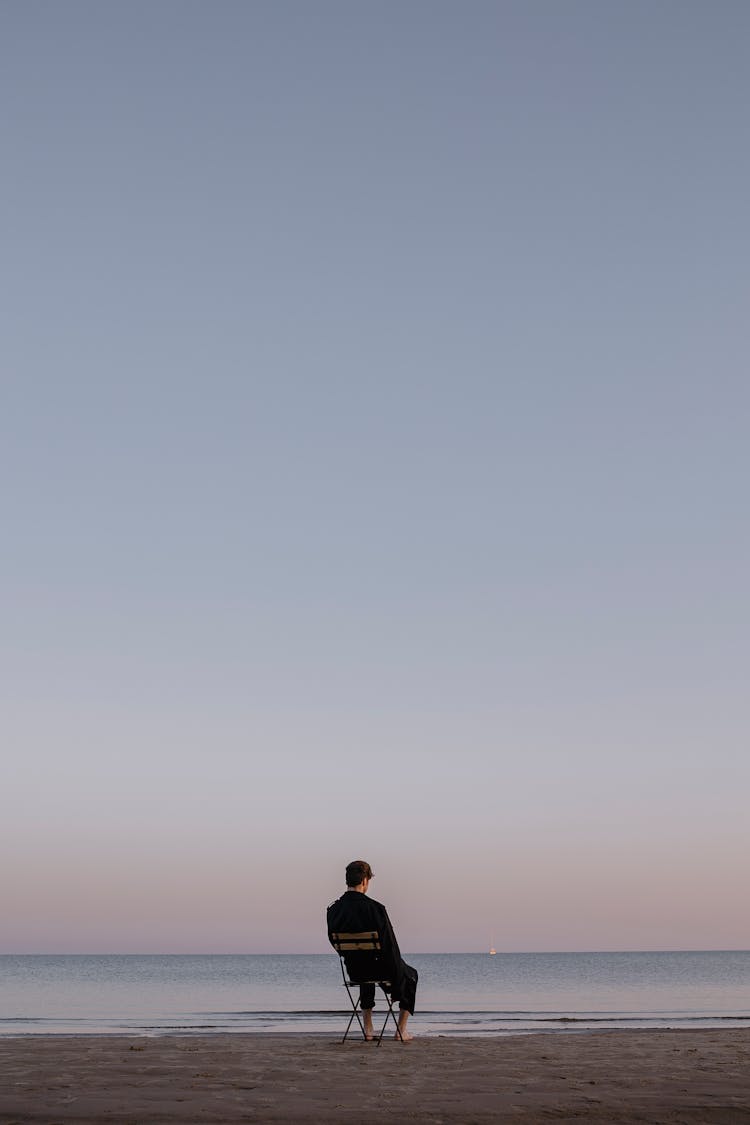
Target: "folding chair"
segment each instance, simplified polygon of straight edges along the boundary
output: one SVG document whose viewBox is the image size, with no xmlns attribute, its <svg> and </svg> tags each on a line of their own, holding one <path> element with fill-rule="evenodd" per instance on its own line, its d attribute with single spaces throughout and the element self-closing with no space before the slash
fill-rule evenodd
<svg viewBox="0 0 750 1125">
<path fill-rule="evenodd" d="M 379 1047 L 390 1016 L 395 1026 L 397 1035 L 401 1038 L 400 1031 L 393 1007 L 393 999 L 391 995 L 392 983 L 387 980 L 375 979 L 371 976 L 362 979 L 352 980 L 347 970 L 344 958 L 344 954 L 355 952 L 376 953 L 382 950 L 378 931 L 365 931 L 354 933 L 330 932 L 329 937 L 332 945 L 339 955 L 344 985 L 352 1007 L 352 1012 L 341 1042 L 345 1042 L 355 1017 L 358 1022 L 364 1039 L 365 1031 L 361 1016 L 359 989 L 360 984 L 373 984 L 380 988 L 386 1000 L 388 1009 L 381 1030 L 376 1040 Z M 353 990 L 356 990 L 356 999 Z"/>
</svg>

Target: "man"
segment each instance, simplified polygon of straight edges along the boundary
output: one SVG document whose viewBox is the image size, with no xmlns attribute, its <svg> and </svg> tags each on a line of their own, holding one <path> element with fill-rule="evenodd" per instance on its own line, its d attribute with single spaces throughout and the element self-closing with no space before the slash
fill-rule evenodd
<svg viewBox="0 0 750 1125">
<path fill-rule="evenodd" d="M 395 1037 L 406 1043 L 414 1037 L 406 1030 L 409 1017 L 414 1011 L 418 975 L 416 970 L 403 961 L 394 932 L 385 907 L 381 903 L 366 897 L 373 874 L 370 864 L 363 860 L 354 860 L 346 868 L 346 893 L 327 908 L 327 932 L 359 932 L 376 929 L 380 936 L 381 949 L 379 953 L 354 952 L 345 956 L 345 963 L 351 979 L 356 981 L 365 975 L 379 977 L 392 982 L 392 998 L 399 1003 L 398 1032 Z M 372 1012 L 375 1005 L 375 984 L 361 984 L 360 989 L 360 1001 L 366 1040 L 374 1039 Z"/>
</svg>

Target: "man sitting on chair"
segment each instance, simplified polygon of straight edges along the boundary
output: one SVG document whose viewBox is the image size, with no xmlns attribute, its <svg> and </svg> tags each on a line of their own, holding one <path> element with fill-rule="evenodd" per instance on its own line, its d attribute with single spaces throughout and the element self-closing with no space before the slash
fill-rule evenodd
<svg viewBox="0 0 750 1125">
<path fill-rule="evenodd" d="M 397 1037 L 406 1042 L 413 1038 L 406 1030 L 409 1015 L 414 1012 L 418 975 L 416 970 L 403 961 L 396 938 L 385 907 L 381 903 L 366 897 L 373 874 L 368 862 L 357 859 L 346 866 L 346 893 L 327 908 L 327 932 L 347 932 L 378 931 L 382 950 L 378 953 L 356 952 L 343 955 L 351 979 L 356 982 L 364 976 L 380 978 L 391 982 L 393 1001 L 399 1001 L 400 1010 Z M 365 983 L 360 986 L 360 1005 L 363 1015 L 365 1038 L 374 1038 L 372 1011 L 375 1005 L 375 985 Z"/>
</svg>

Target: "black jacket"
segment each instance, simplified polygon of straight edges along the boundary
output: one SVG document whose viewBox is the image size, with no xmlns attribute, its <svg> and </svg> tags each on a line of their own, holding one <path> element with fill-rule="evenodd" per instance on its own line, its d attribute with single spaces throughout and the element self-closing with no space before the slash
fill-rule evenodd
<svg viewBox="0 0 750 1125">
<path fill-rule="evenodd" d="M 358 891 L 347 890 L 344 895 L 327 908 L 327 927 L 330 941 L 330 932 L 359 932 L 376 929 L 380 936 L 381 952 L 360 951 L 345 954 L 345 964 L 352 980 L 365 979 L 384 979 L 398 985 L 402 977 L 404 964 L 393 929 L 384 905 Z"/>
</svg>

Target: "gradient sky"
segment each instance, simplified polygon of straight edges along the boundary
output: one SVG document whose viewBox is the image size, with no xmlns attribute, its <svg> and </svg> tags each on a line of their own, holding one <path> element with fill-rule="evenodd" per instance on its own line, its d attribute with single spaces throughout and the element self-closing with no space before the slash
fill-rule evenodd
<svg viewBox="0 0 750 1125">
<path fill-rule="evenodd" d="M 406 951 L 532 950 L 748 947 L 748 637 L 750 6 L 743 0 L 440 2 L 4 0 L 0 8 L 0 115 L 3 153 L 0 444 L 1 592 L 0 952 L 317 952 L 327 948 L 321 920 L 351 858 L 368 858 Z"/>
</svg>

